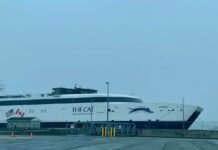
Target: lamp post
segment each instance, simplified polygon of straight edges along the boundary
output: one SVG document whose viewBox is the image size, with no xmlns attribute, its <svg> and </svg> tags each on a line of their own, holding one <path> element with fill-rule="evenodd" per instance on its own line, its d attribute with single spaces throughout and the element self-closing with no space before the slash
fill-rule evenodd
<svg viewBox="0 0 218 150">
<path fill-rule="evenodd" d="M 184 105 L 184 98 L 182 99 L 182 103 L 183 109 L 182 107 L 183 113 L 183 131 L 185 128 L 185 119 L 184 118 L 185 112 L 184 108 L 185 110 Z"/>
<path fill-rule="evenodd" d="M 92 122 L 93 110 L 93 99 L 91 99 L 91 124 Z"/>
<path fill-rule="evenodd" d="M 105 82 L 107 85 L 107 123 L 109 119 L 109 85 L 110 83 L 109 82 Z"/>
</svg>

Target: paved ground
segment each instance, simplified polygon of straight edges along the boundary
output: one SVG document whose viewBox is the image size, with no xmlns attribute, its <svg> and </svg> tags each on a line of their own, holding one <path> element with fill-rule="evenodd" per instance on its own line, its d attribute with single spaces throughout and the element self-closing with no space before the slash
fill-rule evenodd
<svg viewBox="0 0 218 150">
<path fill-rule="evenodd" d="M 0 150 L 58 150 L 75 150 L 73 149 L 80 150 L 218 150 L 218 140 L 186 139 L 162 138 L 138 137 L 119 137 L 111 138 L 107 137 L 73 136 L 35 136 L 31 137 L 27 136 L 17 136 L 13 137 L 7 136 L 0 136 Z"/>
</svg>

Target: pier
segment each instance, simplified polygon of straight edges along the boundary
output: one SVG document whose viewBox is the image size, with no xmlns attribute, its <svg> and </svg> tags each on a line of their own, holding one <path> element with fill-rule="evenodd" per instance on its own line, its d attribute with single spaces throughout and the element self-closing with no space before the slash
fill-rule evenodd
<svg viewBox="0 0 218 150">
<path fill-rule="evenodd" d="M 85 122 L 83 123 L 79 122 L 81 123 L 76 123 L 69 127 L 67 125 L 66 128 L 52 128 L 30 129 L 13 129 L 1 128 L 0 131 L 0 135 L 48 135 L 46 136 L 55 135 L 81 135 L 92 136 L 113 137 L 153 137 L 174 138 L 185 138 L 206 139 L 218 139 L 218 130 L 185 130 L 163 129 L 137 129 L 135 124 L 133 123 L 126 123 L 104 122 Z"/>
</svg>

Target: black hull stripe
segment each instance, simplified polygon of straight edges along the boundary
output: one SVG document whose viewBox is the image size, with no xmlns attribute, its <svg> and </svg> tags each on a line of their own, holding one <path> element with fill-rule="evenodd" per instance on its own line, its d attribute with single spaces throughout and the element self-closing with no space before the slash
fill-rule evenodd
<svg viewBox="0 0 218 150">
<path fill-rule="evenodd" d="M 169 121 L 171 122 L 165 121 L 133 121 L 115 121 L 113 122 L 122 123 L 134 123 L 136 124 L 136 128 L 141 129 L 183 129 L 183 123 L 182 121 Z M 66 126 L 70 128 L 70 125 L 74 123 L 74 122 L 42 122 L 41 125 L 42 128 L 66 128 Z M 184 121 L 185 125 L 185 129 L 188 129 L 190 127 L 193 122 L 187 122 L 189 121 L 185 122 Z M 83 126 L 84 122 L 79 122 L 81 123 L 76 122 L 77 126 L 81 128 Z"/>
<path fill-rule="evenodd" d="M 136 124 L 136 128 L 141 129 L 183 129 L 183 122 L 179 121 L 163 122 L 165 121 L 146 121 L 144 122 L 140 121 L 136 122 L 120 121 L 121 122 L 117 121 L 120 123 L 134 123 Z M 69 129 L 71 125 L 71 124 L 75 123 L 73 122 L 41 122 L 41 128 L 66 128 L 66 125 Z M 188 129 L 192 122 L 185 122 L 185 129 Z M 7 124 L 5 123 L 1 123 L 0 126 L 0 128 L 6 128 L 7 126 Z M 77 121 L 77 127 L 80 128 L 83 126 L 84 122 L 78 123 Z"/>
<path fill-rule="evenodd" d="M 87 98 L 61 98 L 43 99 L 37 99 L 29 100 L 31 99 L 25 100 L 14 100 L 0 101 L 0 106 L 4 106 L 21 105 L 35 105 L 52 104 L 59 104 L 76 103 L 80 103 L 103 102 L 107 102 L 107 98 L 105 97 L 89 97 Z M 141 100 L 136 98 L 120 97 L 110 97 L 109 100 L 111 102 L 141 102 Z"/>
</svg>

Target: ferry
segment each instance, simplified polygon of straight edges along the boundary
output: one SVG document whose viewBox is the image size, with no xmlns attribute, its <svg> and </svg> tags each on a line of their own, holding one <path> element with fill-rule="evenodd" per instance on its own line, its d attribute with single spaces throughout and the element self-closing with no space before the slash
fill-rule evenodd
<svg viewBox="0 0 218 150">
<path fill-rule="evenodd" d="M 14 117 L 35 117 L 41 120 L 41 128 L 58 128 L 69 127 L 75 123 L 96 122 L 108 122 L 131 123 L 135 123 L 136 128 L 169 129 L 188 129 L 204 109 L 198 106 L 180 104 L 166 103 L 151 103 L 145 102 L 138 97 L 118 94 L 99 94 L 97 90 L 84 88 L 69 88 L 59 87 L 52 89 L 52 92 L 35 96 L 30 94 L 20 95 L 8 95 L 0 96 L 0 127 L 6 127 L 7 119 Z"/>
</svg>

